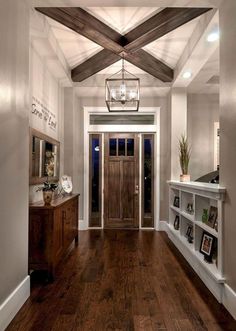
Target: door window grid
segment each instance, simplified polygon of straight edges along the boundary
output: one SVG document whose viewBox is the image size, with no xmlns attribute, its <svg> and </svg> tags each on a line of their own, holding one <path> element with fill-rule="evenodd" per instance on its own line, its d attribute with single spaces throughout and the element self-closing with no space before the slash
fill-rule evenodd
<svg viewBox="0 0 236 331">
<path fill-rule="evenodd" d="M 110 157 L 114 156 L 134 156 L 134 139 L 132 138 L 124 139 L 126 138 L 117 138 L 119 139 L 114 138 L 110 138 L 109 141 L 109 155 Z"/>
</svg>

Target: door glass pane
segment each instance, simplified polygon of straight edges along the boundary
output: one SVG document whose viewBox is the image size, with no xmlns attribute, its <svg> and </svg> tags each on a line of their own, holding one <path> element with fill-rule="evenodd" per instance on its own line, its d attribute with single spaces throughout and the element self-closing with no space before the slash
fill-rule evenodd
<svg viewBox="0 0 236 331">
<path fill-rule="evenodd" d="M 134 156 L 134 139 L 127 139 L 127 156 Z"/>
<path fill-rule="evenodd" d="M 119 150 L 118 155 L 121 156 L 125 156 L 125 139 L 118 139 L 118 146 Z"/>
<path fill-rule="evenodd" d="M 145 138 L 144 141 L 144 213 L 151 213 L 152 211 L 152 148 L 151 139 L 149 138 Z"/>
<path fill-rule="evenodd" d="M 99 157 L 100 151 L 99 138 L 92 138 L 92 184 L 92 212 L 98 212 L 99 210 Z"/>
<path fill-rule="evenodd" d="M 112 156 L 116 156 L 116 148 L 117 140 L 115 139 L 110 139 L 109 142 L 109 155 Z"/>
</svg>

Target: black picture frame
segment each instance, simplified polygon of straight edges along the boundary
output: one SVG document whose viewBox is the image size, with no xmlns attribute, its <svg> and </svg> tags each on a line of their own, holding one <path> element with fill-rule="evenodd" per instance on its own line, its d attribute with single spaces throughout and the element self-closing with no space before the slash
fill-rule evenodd
<svg viewBox="0 0 236 331">
<path fill-rule="evenodd" d="M 212 258 L 214 250 L 215 242 L 216 238 L 212 235 L 205 231 L 203 231 L 200 248 L 199 252 L 200 251 L 204 256 L 204 258 L 207 262 L 212 263 Z"/>
<path fill-rule="evenodd" d="M 186 232 L 186 236 L 187 238 L 192 237 L 193 231 L 193 227 L 190 225 L 189 225 Z"/>
<path fill-rule="evenodd" d="M 175 217 L 174 224 L 174 228 L 175 230 L 179 230 L 179 226 L 180 220 L 179 215 L 176 215 Z"/>
<path fill-rule="evenodd" d="M 180 202 L 179 197 L 177 196 L 175 196 L 173 205 L 178 208 L 179 208 Z"/>
<path fill-rule="evenodd" d="M 218 208 L 214 206 L 210 206 L 208 217 L 206 224 L 207 225 L 212 228 L 216 227 L 215 226 L 216 221 L 217 221 L 218 212 Z"/>
<path fill-rule="evenodd" d="M 190 214 L 193 214 L 194 213 L 193 204 L 194 203 L 188 203 L 187 205 L 186 212 Z"/>
</svg>

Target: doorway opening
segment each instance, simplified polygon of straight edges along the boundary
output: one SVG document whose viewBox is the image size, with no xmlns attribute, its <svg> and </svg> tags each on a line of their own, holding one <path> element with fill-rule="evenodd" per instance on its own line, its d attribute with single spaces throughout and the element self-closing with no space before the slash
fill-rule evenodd
<svg viewBox="0 0 236 331">
<path fill-rule="evenodd" d="M 120 228 L 126 228 L 137 229 L 142 227 L 149 228 L 154 228 L 154 139 L 154 134 L 136 133 L 111 133 L 89 134 L 89 155 L 89 227 Z"/>
</svg>

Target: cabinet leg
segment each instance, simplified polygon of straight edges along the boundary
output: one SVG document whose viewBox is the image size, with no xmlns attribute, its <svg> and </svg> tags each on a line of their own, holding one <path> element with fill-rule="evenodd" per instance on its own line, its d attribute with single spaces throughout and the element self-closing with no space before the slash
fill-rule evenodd
<svg viewBox="0 0 236 331">
<path fill-rule="evenodd" d="M 78 245 L 78 233 L 75 237 L 75 244 Z"/>
</svg>

